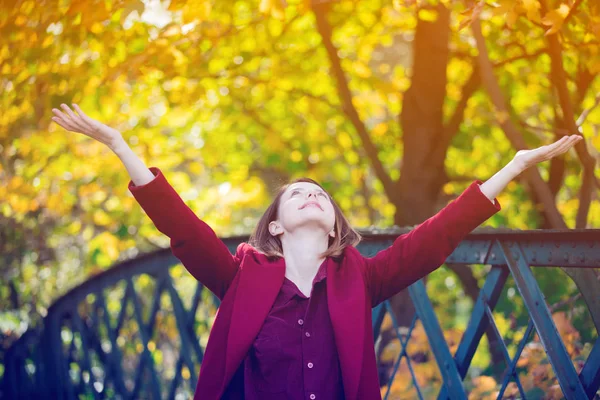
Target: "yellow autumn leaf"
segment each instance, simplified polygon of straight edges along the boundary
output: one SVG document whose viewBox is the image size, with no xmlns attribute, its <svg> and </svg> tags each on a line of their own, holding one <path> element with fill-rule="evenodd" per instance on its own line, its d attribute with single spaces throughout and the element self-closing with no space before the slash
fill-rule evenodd
<svg viewBox="0 0 600 400">
<path fill-rule="evenodd" d="M 191 172 L 191 173 L 196 175 L 200 175 L 204 168 L 202 164 L 196 161 L 194 161 L 188 164 L 189 171 Z"/>
<path fill-rule="evenodd" d="M 285 8 L 287 4 L 285 0 L 261 0 L 259 7 L 259 11 L 265 14 L 269 14 L 273 17 L 277 19 L 285 19 Z"/>
<path fill-rule="evenodd" d="M 356 75 L 360 77 L 365 78 L 371 77 L 372 73 L 371 69 L 366 65 L 361 62 L 357 61 L 353 63 L 353 70 Z"/>
<path fill-rule="evenodd" d="M 91 24 L 90 30 L 91 32 L 96 34 L 100 34 L 104 29 L 103 25 L 99 22 L 95 22 Z"/>
<path fill-rule="evenodd" d="M 310 0 L 302 0 L 302 1 L 299 6 L 298 10 L 300 14 L 304 14 L 312 10 L 312 1 Z"/>
<path fill-rule="evenodd" d="M 337 136 L 338 143 L 342 149 L 348 149 L 352 148 L 352 140 L 350 136 L 347 132 L 341 131 Z"/>
<path fill-rule="evenodd" d="M 51 64 L 42 62 L 41 64 L 40 62 L 37 72 L 40 76 L 49 72 L 51 68 Z"/>
<path fill-rule="evenodd" d="M 183 15 L 183 19 L 184 23 L 188 23 L 194 21 L 204 21 L 208 19 L 212 10 L 211 2 L 207 1 L 202 1 L 197 3 L 195 2 L 188 3 L 184 9 Z"/>
<path fill-rule="evenodd" d="M 522 4 L 525 10 L 526 10 L 527 16 L 528 18 L 534 21 L 538 21 L 539 19 L 539 11 L 540 5 L 538 0 L 522 0 Z"/>
<path fill-rule="evenodd" d="M 271 15 L 275 18 L 280 20 L 284 20 L 285 18 L 285 9 L 284 0 L 281 0 L 276 3 L 277 6 L 272 8 L 271 11 Z"/>
<path fill-rule="evenodd" d="M 389 127 L 387 123 L 382 122 L 382 123 L 377 124 L 372 130 L 373 135 L 378 136 L 383 136 L 388 131 Z"/>
<path fill-rule="evenodd" d="M 185 6 L 187 2 L 184 0 L 171 0 L 168 9 L 168 11 L 176 11 L 181 8 Z"/>
<path fill-rule="evenodd" d="M 506 18 L 506 22 L 507 24 L 510 28 L 514 28 L 517 18 L 518 20 L 519 15 L 517 11 L 513 8 L 507 12 Z"/>
<path fill-rule="evenodd" d="M 48 210 L 53 211 L 58 215 L 63 215 L 68 211 L 69 207 L 64 201 L 62 193 L 55 193 L 50 195 L 49 195 L 45 203 Z"/>
<path fill-rule="evenodd" d="M 591 140 L 591 142 L 594 148 L 598 151 L 600 151 L 600 135 L 595 135 Z"/>
<path fill-rule="evenodd" d="M 108 231 L 104 231 L 92 239 L 89 243 L 90 249 L 102 249 L 102 255 L 106 255 L 108 258 L 108 260 L 103 260 L 100 264 L 108 263 L 105 265 L 108 265 L 119 257 L 119 239 L 117 238 Z"/>
<path fill-rule="evenodd" d="M 67 232 L 72 235 L 74 235 L 80 232 L 82 227 L 81 221 L 77 220 L 73 220 L 68 226 Z"/>
<path fill-rule="evenodd" d="M 98 209 L 93 213 L 93 219 L 94 223 L 98 225 L 103 226 L 109 225 L 112 221 L 112 220 L 108 214 L 103 211 L 104 210 Z"/>
<path fill-rule="evenodd" d="M 8 186 L 9 191 L 15 191 L 19 190 L 24 183 L 24 179 L 20 176 L 15 176 L 10 179 Z"/>
<path fill-rule="evenodd" d="M 595 74 L 600 73 L 600 56 L 595 56 L 587 61 L 586 64 L 590 72 L 590 73 Z"/>
<path fill-rule="evenodd" d="M 271 9 L 273 0 L 261 0 L 259 5 L 258 6 L 258 10 L 262 13 L 267 14 Z"/>
<path fill-rule="evenodd" d="M 460 14 L 466 16 L 459 24 L 458 30 L 461 30 L 471 24 L 473 20 L 478 18 L 482 10 L 485 3 L 483 1 L 479 1 L 479 2 L 475 4 Z M 498 5 L 497 8 L 501 8 Z"/>
<path fill-rule="evenodd" d="M 14 23 L 17 26 L 22 26 L 26 24 L 27 20 L 27 19 L 24 15 L 20 15 L 15 18 Z"/>
<path fill-rule="evenodd" d="M 436 21 L 438 17 L 438 15 L 437 11 L 428 9 L 420 9 L 418 12 L 418 18 L 424 21 L 432 22 Z"/>
<path fill-rule="evenodd" d="M 570 10 L 567 4 L 561 4 L 557 9 L 547 12 L 545 16 L 542 18 L 541 22 L 545 25 L 551 26 L 549 30 L 544 35 L 549 35 L 558 32 L 562 26 L 563 23 Z"/>
<path fill-rule="evenodd" d="M 9 195 L 8 199 L 8 203 L 13 210 L 14 211 L 19 214 L 23 214 L 29 210 L 29 205 L 27 200 L 16 193 L 14 193 Z"/>
<path fill-rule="evenodd" d="M 21 83 L 27 79 L 31 76 L 28 70 L 24 68 L 20 71 L 15 80 L 16 83 Z M 17 71 L 12 71 L 15 72 Z"/>
<path fill-rule="evenodd" d="M 469 26 L 470 26 L 473 20 L 471 16 L 464 18 L 460 23 L 457 29 L 459 31 L 460 31 Z"/>
<path fill-rule="evenodd" d="M 492 5 L 491 11 L 493 16 L 494 15 L 502 15 L 510 11 L 515 9 L 515 1 L 513 0 L 499 0 L 494 3 L 487 5 Z"/>
</svg>

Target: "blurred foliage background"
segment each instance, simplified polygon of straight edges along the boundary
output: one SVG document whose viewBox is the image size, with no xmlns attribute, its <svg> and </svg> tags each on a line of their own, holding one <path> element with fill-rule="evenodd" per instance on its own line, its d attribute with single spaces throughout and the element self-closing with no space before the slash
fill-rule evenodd
<svg viewBox="0 0 600 400">
<path fill-rule="evenodd" d="M 503 210 L 483 225 L 519 229 L 600 228 L 599 180 L 600 138 L 600 3 L 590 0 L 500 0 L 496 1 L 420 0 L 367 1 L 269 0 L 250 1 L 70 0 L 3 0 L 0 10 L 0 335 L 3 350 L 41 318 L 56 297 L 116 263 L 169 245 L 168 239 L 158 232 L 127 190 L 129 176 L 117 157 L 101 144 L 50 122 L 52 108 L 77 102 L 88 115 L 120 130 L 132 148 L 150 166 L 159 166 L 185 202 L 221 236 L 249 234 L 279 185 L 302 175 L 319 180 L 336 199 L 355 228 L 413 226 L 436 212 L 476 179 L 486 180 L 505 165 L 519 148 L 540 146 L 577 131 L 586 138 L 577 148 L 511 183 L 499 197 Z M 579 294 L 578 285 L 557 267 L 534 270 L 550 305 L 554 304 L 557 324 L 574 358 L 598 337 L 587 301 L 599 291 Z M 459 271 L 445 266 L 428 277 L 428 287 L 449 341 L 458 342 L 473 303 L 469 296 L 485 278 L 485 266 Z M 526 317 L 523 304 L 510 281 L 494 314 L 505 339 L 517 341 Z M 487 349 L 480 350 L 474 364 L 472 396 L 480 399 L 497 387 L 493 377 L 478 376 L 490 362 Z M 534 361 L 534 350 L 524 356 L 533 369 L 545 365 L 536 384 L 556 388 L 549 365 Z M 411 389 L 406 369 L 392 391 L 406 397 Z M 434 382 L 427 364 L 423 363 L 423 379 Z"/>
</svg>

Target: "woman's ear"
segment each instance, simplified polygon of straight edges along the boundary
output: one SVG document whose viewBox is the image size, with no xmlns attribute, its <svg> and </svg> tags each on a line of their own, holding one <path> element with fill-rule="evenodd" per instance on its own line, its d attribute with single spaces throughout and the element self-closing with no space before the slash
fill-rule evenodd
<svg viewBox="0 0 600 400">
<path fill-rule="evenodd" d="M 278 223 L 274 221 L 273 221 L 269 223 L 269 231 L 272 236 L 276 236 L 283 232 L 282 231 L 282 230 Z"/>
</svg>

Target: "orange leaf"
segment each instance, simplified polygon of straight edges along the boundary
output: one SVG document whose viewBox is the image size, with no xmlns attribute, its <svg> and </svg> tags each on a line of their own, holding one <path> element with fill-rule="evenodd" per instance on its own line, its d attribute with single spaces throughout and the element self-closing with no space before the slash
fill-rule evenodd
<svg viewBox="0 0 600 400">
<path fill-rule="evenodd" d="M 564 21 L 570 10 L 566 4 L 562 4 L 559 8 L 550 11 L 542 18 L 541 22 L 545 25 L 550 25 L 551 27 L 545 34 L 546 36 L 555 33 L 560 30 Z"/>
</svg>

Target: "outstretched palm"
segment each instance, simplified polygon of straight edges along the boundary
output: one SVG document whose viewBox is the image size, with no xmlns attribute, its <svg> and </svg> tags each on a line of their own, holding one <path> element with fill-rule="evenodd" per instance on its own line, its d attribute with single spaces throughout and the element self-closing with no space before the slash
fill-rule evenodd
<svg viewBox="0 0 600 400">
<path fill-rule="evenodd" d="M 84 134 L 110 147 L 116 144 L 122 137 L 121 133 L 115 129 L 89 117 L 81 110 L 77 104 L 73 104 L 74 109 L 77 111 L 77 114 L 70 109 L 66 104 L 61 104 L 61 108 L 65 111 L 63 112 L 55 108 L 51 110 L 56 116 L 51 119 L 67 130 Z"/>
<path fill-rule="evenodd" d="M 566 152 L 583 138 L 581 135 L 574 134 L 574 135 L 565 136 L 554 143 L 529 150 L 519 150 L 515 155 L 514 160 L 526 169 L 534 165 L 560 155 Z"/>
</svg>

